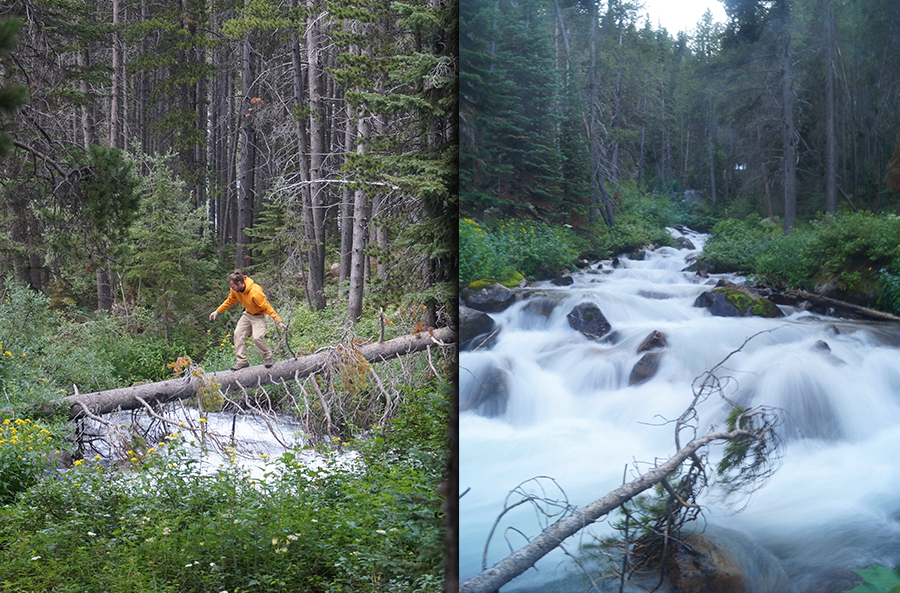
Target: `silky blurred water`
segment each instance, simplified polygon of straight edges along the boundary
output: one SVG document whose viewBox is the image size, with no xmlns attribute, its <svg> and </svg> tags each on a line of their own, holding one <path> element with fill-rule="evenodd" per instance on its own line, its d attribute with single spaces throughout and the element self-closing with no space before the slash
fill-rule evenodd
<svg viewBox="0 0 900 593">
<path fill-rule="evenodd" d="M 635 474 L 634 463 L 644 471 L 656 460 L 664 460 L 675 452 L 673 428 L 665 422 L 678 417 L 693 399 L 692 382 L 755 336 L 716 373 L 729 379 L 726 397 L 744 406 L 767 405 L 782 409 L 783 463 L 772 479 L 737 512 L 711 495 L 703 501 L 710 534 L 731 534 L 722 540 L 745 558 L 754 591 L 846 591 L 858 577 L 850 570 L 877 564 L 894 567 L 900 558 L 900 463 L 900 348 L 900 329 L 890 324 L 845 321 L 782 307 L 787 316 L 779 319 L 712 317 L 706 310 L 691 306 L 698 295 L 712 288 L 719 276 L 703 279 L 682 270 L 702 247 L 705 236 L 687 233 L 697 250 L 657 249 L 640 262 L 622 258 L 620 267 L 589 270 L 574 275 L 575 283 L 562 289 L 546 282 L 530 289 L 556 304 L 551 313 L 524 300 L 494 317 L 503 328 L 491 350 L 460 354 L 460 397 L 463 404 L 500 372 L 506 379 L 508 401 L 503 414 L 489 418 L 490 405 L 460 414 L 460 483 L 465 495 L 460 499 L 461 571 L 463 580 L 481 570 L 485 542 L 510 490 L 534 476 L 552 477 L 573 505 L 581 507 L 603 496 Z M 570 560 L 558 550 L 502 590 L 586 590 Z M 524 544 L 523 535 L 504 529 L 509 525 L 531 537 L 539 532 L 538 516 L 525 504 L 502 517 L 487 555 L 488 567 Z M 667 341 L 656 376 L 644 384 L 628 386 L 630 371 L 641 356 L 636 347 L 654 329 L 666 333 Z M 571 328 L 565 315 L 584 300 L 596 304 L 611 324 L 614 338 L 593 342 Z M 699 406 L 700 432 L 723 426 L 727 408 L 720 398 L 711 398 Z M 612 532 L 602 523 L 592 528 L 595 535 Z M 775 586 L 767 575 L 778 573 L 787 577 Z M 566 547 L 575 554 L 580 540 L 576 536 Z"/>
</svg>

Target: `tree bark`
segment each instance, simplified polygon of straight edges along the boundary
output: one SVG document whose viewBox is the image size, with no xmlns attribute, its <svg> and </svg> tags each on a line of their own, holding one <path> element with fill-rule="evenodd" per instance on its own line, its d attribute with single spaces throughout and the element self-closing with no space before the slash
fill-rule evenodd
<svg viewBox="0 0 900 593">
<path fill-rule="evenodd" d="M 784 157 L 784 232 L 788 234 L 793 232 L 797 225 L 796 196 L 796 152 L 795 131 L 793 115 L 793 71 L 791 45 L 791 20 L 790 16 L 791 0 L 782 0 L 782 8 L 783 44 L 781 56 L 782 66 L 783 149 Z"/>
<path fill-rule="evenodd" d="M 494 593 L 502 586 L 523 573 L 541 558 L 561 544 L 566 539 L 619 507 L 635 496 L 647 490 L 663 480 L 682 463 L 701 448 L 716 440 L 729 440 L 742 436 L 753 436 L 750 431 L 736 430 L 728 433 L 722 432 L 709 433 L 702 437 L 691 441 L 666 462 L 616 489 L 599 499 L 550 525 L 526 545 L 488 569 L 460 583 L 459 593 Z"/>
<path fill-rule="evenodd" d="M 94 415 L 102 415 L 118 410 L 139 409 L 142 405 L 137 397 L 149 403 L 163 403 L 195 396 L 201 383 L 199 379 L 189 377 L 96 392 L 67 396 L 64 401 L 71 406 L 70 417 L 77 418 L 84 415 L 83 405 Z M 237 371 L 226 370 L 207 374 L 206 379 L 219 384 L 219 388 L 224 392 L 239 390 L 243 388 L 251 389 L 259 385 L 277 384 L 324 371 L 330 352 L 321 353 L 279 361 L 271 369 L 259 364 Z M 458 335 L 452 328 L 442 328 L 408 335 L 383 342 L 377 342 L 360 347 L 360 353 L 368 362 L 377 362 L 424 350 L 429 346 L 441 346 L 454 345 Z"/>
<path fill-rule="evenodd" d="M 235 269 L 244 269 L 251 264 L 250 238 L 245 231 L 253 225 L 253 207 L 255 151 L 255 133 L 254 118 L 252 114 L 253 83 L 254 75 L 252 64 L 252 49 L 249 37 L 243 39 L 242 70 L 241 74 L 242 84 L 242 106 L 240 160 L 240 183 L 237 212 L 235 263 Z M 245 0 L 246 7 L 250 0 Z"/>
<path fill-rule="evenodd" d="M 835 73 L 834 44 L 834 15 L 830 0 L 823 0 L 824 6 L 825 35 L 826 57 L 825 62 L 826 74 L 826 103 L 825 108 L 826 144 L 825 183 L 825 213 L 835 213 L 837 208 L 837 143 L 835 127 L 835 107 L 834 84 Z"/>
<path fill-rule="evenodd" d="M 308 68 L 310 159 L 310 198 L 305 214 L 307 218 L 307 234 L 309 265 L 309 273 L 307 285 L 308 297 L 316 309 L 321 310 L 325 308 L 326 302 L 324 291 L 324 264 L 325 234 L 324 230 L 325 186 L 323 182 L 325 151 L 325 111 L 322 80 L 324 55 L 319 22 L 323 15 L 315 0 L 309 0 L 307 5 L 309 10 L 306 33 Z"/>
<path fill-rule="evenodd" d="M 364 287 L 367 236 L 369 218 L 368 213 L 368 201 L 364 188 L 357 188 L 354 194 L 353 227 L 348 302 L 348 316 L 353 323 L 359 321 L 362 311 Z M 370 135 L 369 118 L 360 107 L 358 113 L 357 144 L 357 154 L 361 156 L 366 153 L 366 143 Z"/>
<path fill-rule="evenodd" d="M 714 145 L 715 132 L 714 127 L 715 123 L 712 105 L 711 95 L 707 95 L 708 105 L 708 142 L 709 162 L 711 197 L 713 208 L 717 203 L 716 179 L 715 170 Z"/>
</svg>

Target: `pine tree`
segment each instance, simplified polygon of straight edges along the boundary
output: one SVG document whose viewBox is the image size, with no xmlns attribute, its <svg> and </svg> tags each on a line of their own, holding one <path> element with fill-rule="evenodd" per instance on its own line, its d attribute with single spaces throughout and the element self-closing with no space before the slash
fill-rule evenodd
<svg viewBox="0 0 900 593">
<path fill-rule="evenodd" d="M 26 87 L 20 84 L 5 82 L 0 87 L 0 111 L 8 116 L 14 116 L 19 107 L 27 103 L 28 95 Z M 4 61 L 9 58 L 10 53 L 16 46 L 22 24 L 20 20 L 11 18 L 0 20 L 0 61 Z M 0 130 L 0 156 L 8 153 L 12 142 L 11 137 L 4 131 Z"/>
</svg>

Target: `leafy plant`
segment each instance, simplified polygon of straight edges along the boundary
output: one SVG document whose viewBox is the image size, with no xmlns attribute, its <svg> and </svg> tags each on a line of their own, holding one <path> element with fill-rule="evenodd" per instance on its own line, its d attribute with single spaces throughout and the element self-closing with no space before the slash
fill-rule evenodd
<svg viewBox="0 0 900 593">
<path fill-rule="evenodd" d="M 753 270 L 757 246 L 777 229 L 763 226 L 758 215 L 752 214 L 744 220 L 732 219 L 725 219 L 715 225 L 712 230 L 711 236 L 706 242 L 703 252 L 703 256 L 710 266 L 710 272 L 718 273 L 733 272 L 741 272 L 748 273 Z"/>
<path fill-rule="evenodd" d="M 900 571 L 879 566 L 874 566 L 861 570 L 853 570 L 858 574 L 863 577 L 863 582 L 851 590 L 846 591 L 845 593 L 900 593 Z"/>
<path fill-rule="evenodd" d="M 52 464 L 53 438 L 50 431 L 29 419 L 6 417 L 0 423 L 0 504 L 10 504 L 17 495 L 36 483 L 44 470 Z"/>
<path fill-rule="evenodd" d="M 483 226 L 471 219 L 459 219 L 459 253 L 460 261 L 459 278 L 460 284 L 466 285 L 475 280 L 497 278 L 505 272 L 507 265 L 504 254 L 499 251 L 494 243 L 490 234 Z"/>
</svg>

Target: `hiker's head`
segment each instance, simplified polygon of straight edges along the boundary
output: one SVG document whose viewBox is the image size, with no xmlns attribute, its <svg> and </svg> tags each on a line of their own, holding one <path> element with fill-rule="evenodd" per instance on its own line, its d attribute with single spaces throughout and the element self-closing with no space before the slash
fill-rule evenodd
<svg viewBox="0 0 900 593">
<path fill-rule="evenodd" d="M 239 270 L 235 270 L 235 272 L 229 275 L 227 278 L 228 283 L 231 289 L 237 292 L 243 292 L 245 288 L 245 277 L 243 273 Z"/>
</svg>

